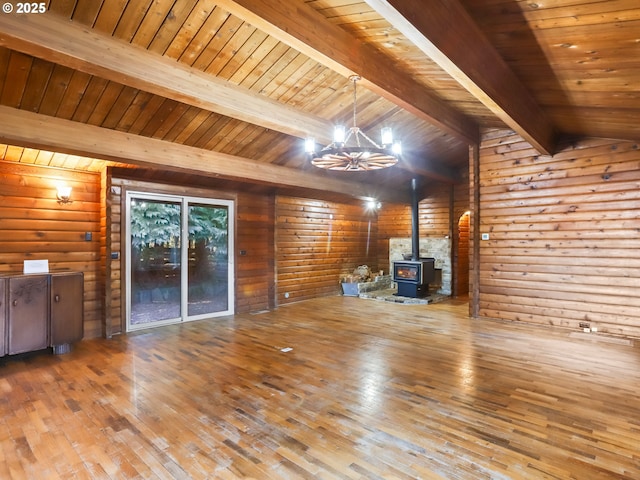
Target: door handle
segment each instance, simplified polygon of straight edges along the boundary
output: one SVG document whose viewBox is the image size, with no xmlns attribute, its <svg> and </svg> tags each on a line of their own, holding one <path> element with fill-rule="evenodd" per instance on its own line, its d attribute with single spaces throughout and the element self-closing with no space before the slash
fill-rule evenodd
<svg viewBox="0 0 640 480">
<path fill-rule="evenodd" d="M 56 303 L 60 301 L 60 297 L 57 293 L 54 297 L 54 300 Z"/>
<path fill-rule="evenodd" d="M 17 306 L 18 303 L 17 300 L 13 300 L 12 304 L 13 304 L 14 307 Z"/>
</svg>

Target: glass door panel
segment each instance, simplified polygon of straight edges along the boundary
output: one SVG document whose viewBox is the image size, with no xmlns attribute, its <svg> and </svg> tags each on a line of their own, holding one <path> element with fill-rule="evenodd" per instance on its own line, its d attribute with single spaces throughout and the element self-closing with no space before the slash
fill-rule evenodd
<svg viewBox="0 0 640 480">
<path fill-rule="evenodd" d="M 188 233 L 189 237 L 188 260 L 188 316 L 191 317 L 227 311 L 229 306 L 229 287 L 228 274 L 229 260 L 228 237 L 228 208 L 225 206 L 190 203 L 188 209 Z"/>
<path fill-rule="evenodd" d="M 126 307 L 127 331 L 136 330 L 156 326 L 233 314 L 234 300 L 234 260 L 232 244 L 234 235 L 234 201 L 147 193 L 127 191 L 126 218 L 127 257 L 126 272 Z"/>
<path fill-rule="evenodd" d="M 148 327 L 153 323 L 166 323 L 181 318 L 181 202 L 138 197 L 132 198 L 129 205 L 130 255 L 130 302 L 129 325 L 131 329 Z"/>
</svg>

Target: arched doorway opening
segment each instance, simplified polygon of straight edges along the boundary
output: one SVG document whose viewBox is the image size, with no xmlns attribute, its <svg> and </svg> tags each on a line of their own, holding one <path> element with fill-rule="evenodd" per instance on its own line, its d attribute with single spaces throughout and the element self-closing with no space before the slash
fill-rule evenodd
<svg viewBox="0 0 640 480">
<path fill-rule="evenodd" d="M 466 211 L 458 218 L 458 226 L 456 234 L 456 245 L 454 257 L 455 271 L 455 283 L 453 292 L 454 296 L 465 296 L 469 294 L 469 270 L 470 266 L 469 257 L 470 235 L 470 212 Z"/>
</svg>

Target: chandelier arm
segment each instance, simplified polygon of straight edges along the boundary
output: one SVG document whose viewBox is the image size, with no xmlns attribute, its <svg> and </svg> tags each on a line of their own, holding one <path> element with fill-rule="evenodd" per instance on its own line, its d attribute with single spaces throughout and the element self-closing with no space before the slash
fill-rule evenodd
<svg viewBox="0 0 640 480">
<path fill-rule="evenodd" d="M 383 149 L 383 147 L 379 145 L 361 130 L 359 130 L 359 134 L 361 135 L 374 146 L 379 149 Z"/>
<path fill-rule="evenodd" d="M 357 127 L 354 127 L 350 128 L 348 133 L 345 138 L 343 145 L 346 146 L 349 140 L 352 136 L 354 134 L 354 130 L 355 128 L 355 133 L 356 143 L 357 141 L 357 137 L 358 133 L 357 131 Z"/>
</svg>

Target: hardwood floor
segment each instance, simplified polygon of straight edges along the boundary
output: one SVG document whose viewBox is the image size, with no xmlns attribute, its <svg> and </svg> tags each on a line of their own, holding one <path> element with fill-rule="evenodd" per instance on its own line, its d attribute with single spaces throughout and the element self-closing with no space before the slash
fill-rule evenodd
<svg viewBox="0 0 640 480">
<path fill-rule="evenodd" d="M 455 479 L 569 479 L 640 478 L 640 347 L 629 340 L 468 318 L 466 303 L 455 300 L 433 305 L 400 305 L 348 297 L 332 297 L 293 304 L 271 312 L 165 327 L 124 336 L 80 342 L 72 353 L 55 356 L 46 353 L 5 361 L 0 366 L 0 479 L 104 478 L 109 479 L 149 478 L 174 479 L 236 478 Z"/>
</svg>

